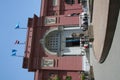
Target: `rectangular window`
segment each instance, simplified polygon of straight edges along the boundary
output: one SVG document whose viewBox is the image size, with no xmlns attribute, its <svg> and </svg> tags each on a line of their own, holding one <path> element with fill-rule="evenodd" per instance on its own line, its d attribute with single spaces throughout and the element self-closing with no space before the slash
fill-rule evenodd
<svg viewBox="0 0 120 80">
<path fill-rule="evenodd" d="M 75 0 L 72 0 L 72 4 L 75 4 Z"/>
<path fill-rule="evenodd" d="M 82 0 L 78 0 L 78 3 L 82 2 L 80 1 Z"/>
<path fill-rule="evenodd" d="M 66 38 L 66 47 L 73 47 L 80 46 L 80 39 L 78 38 Z"/>
<path fill-rule="evenodd" d="M 58 0 L 53 0 L 53 6 L 57 6 L 58 4 Z"/>
<path fill-rule="evenodd" d="M 75 4 L 75 0 L 66 0 L 64 1 L 68 4 Z"/>
<path fill-rule="evenodd" d="M 55 24 L 56 22 L 56 17 L 51 17 L 53 18 L 45 18 L 45 24 Z"/>
</svg>

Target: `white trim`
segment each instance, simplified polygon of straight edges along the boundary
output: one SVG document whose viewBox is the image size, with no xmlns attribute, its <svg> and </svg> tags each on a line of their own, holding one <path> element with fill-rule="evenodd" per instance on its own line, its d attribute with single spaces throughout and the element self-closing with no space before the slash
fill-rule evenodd
<svg viewBox="0 0 120 80">
<path fill-rule="evenodd" d="M 82 70 L 87 71 L 91 70 L 90 69 L 90 65 L 88 60 L 86 56 L 86 52 L 85 54 L 82 58 Z"/>
<path fill-rule="evenodd" d="M 64 30 L 71 30 L 80 29 L 80 27 L 68 27 L 64 28 Z"/>
</svg>

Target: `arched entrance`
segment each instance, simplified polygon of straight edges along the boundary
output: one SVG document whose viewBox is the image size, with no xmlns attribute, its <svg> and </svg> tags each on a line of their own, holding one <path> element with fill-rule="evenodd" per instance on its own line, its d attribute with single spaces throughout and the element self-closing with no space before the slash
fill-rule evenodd
<svg viewBox="0 0 120 80">
<path fill-rule="evenodd" d="M 67 56 L 72 55 L 81 55 L 80 43 L 79 36 L 78 37 L 74 36 L 73 35 L 74 32 L 76 35 L 82 33 L 82 31 L 78 28 L 80 27 L 71 26 L 73 27 L 60 27 L 52 29 L 51 29 L 45 33 L 44 37 L 41 41 L 41 44 L 42 42 L 44 48 L 46 52 L 52 55 L 56 55 L 60 56 L 67 55 Z"/>
</svg>

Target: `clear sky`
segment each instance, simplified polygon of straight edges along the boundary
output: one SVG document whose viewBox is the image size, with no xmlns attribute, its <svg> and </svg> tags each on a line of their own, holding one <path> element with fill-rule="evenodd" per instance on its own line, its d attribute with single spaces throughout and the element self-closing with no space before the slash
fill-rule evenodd
<svg viewBox="0 0 120 80">
<path fill-rule="evenodd" d="M 0 0 L 0 80 L 33 80 L 34 78 L 34 73 L 32 72 L 28 72 L 28 70 L 27 69 L 23 69 L 22 66 L 23 58 L 21 57 L 14 57 L 10 56 L 12 53 L 12 49 L 16 49 L 17 50 L 17 54 L 23 56 L 24 54 L 25 45 L 16 45 L 14 44 L 16 40 L 20 40 L 21 42 L 25 42 L 26 40 L 26 29 L 22 30 L 16 30 L 14 29 L 17 23 L 18 24 L 19 22 L 20 27 L 24 27 L 25 28 L 27 27 L 27 23 L 28 17 L 33 17 L 34 14 L 37 14 L 39 17 L 41 0 Z"/>
</svg>

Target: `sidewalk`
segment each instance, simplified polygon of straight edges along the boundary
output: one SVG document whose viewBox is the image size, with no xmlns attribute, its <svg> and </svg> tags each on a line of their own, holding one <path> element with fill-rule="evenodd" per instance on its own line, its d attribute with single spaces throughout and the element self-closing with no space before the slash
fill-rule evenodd
<svg viewBox="0 0 120 80">
<path fill-rule="evenodd" d="M 108 14 L 109 0 L 94 0 L 93 12 L 93 16 L 92 20 L 93 18 L 91 25 L 93 26 L 94 36 L 94 40 L 93 44 L 94 52 L 96 59 L 99 61 L 102 54 L 104 44 L 106 32 L 107 25 L 107 21 L 108 17 L 107 18 Z"/>
<path fill-rule="evenodd" d="M 94 31 L 94 37 L 95 39 L 93 45 L 90 49 L 90 65 L 94 66 L 93 67 L 94 74 L 95 80 L 120 80 L 119 72 L 120 70 L 119 71 L 120 64 L 119 59 L 120 61 L 119 55 L 120 57 L 120 51 L 119 47 L 120 43 L 119 41 L 120 39 L 119 34 L 120 36 L 120 12 L 119 10 L 119 15 L 117 25 L 114 36 L 112 44 L 110 49 L 109 54 L 105 62 L 101 64 L 98 62 L 101 56 L 104 44 L 106 31 L 108 9 L 108 5 L 110 0 L 94 0 L 93 21 L 92 23 Z M 111 26 L 114 27 L 116 26 Z M 112 16 L 114 16 L 113 14 Z"/>
</svg>

